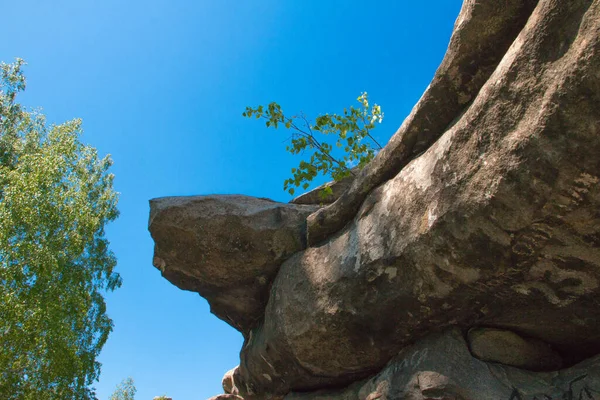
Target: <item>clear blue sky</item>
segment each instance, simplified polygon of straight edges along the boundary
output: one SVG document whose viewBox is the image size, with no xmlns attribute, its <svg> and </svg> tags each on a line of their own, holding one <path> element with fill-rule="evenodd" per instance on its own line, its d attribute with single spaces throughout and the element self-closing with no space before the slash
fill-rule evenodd
<svg viewBox="0 0 600 400">
<path fill-rule="evenodd" d="M 108 235 L 119 262 L 118 269 L 125 281 L 121 289 L 107 296 L 109 314 L 116 325 L 100 357 L 103 372 L 96 386 L 99 399 L 106 400 L 120 381 L 130 375 L 135 380 L 140 400 L 167 393 L 176 400 L 204 399 L 222 392 L 220 382 L 224 372 L 238 364 L 242 336 L 210 313 L 206 302 L 196 294 L 182 291 L 169 284 L 151 264 L 153 245 L 147 229 L 148 199 L 162 196 L 225 193 L 239 193 L 288 201 L 281 184 L 297 161 L 285 153 L 285 131 L 268 131 L 260 122 L 240 117 L 245 107 L 279 101 L 284 111 L 314 114 L 339 111 L 352 104 L 362 91 L 368 91 L 370 99 L 382 106 L 386 120 L 375 132 L 377 138 L 386 143 L 424 91 L 443 56 L 461 0 L 406 1 L 240 0 L 54 0 L 1 0 L 0 60 L 8 62 L 19 56 L 27 61 L 28 89 L 20 100 L 29 106 L 42 107 L 50 122 L 58 123 L 78 116 L 84 120 L 84 141 L 113 156 L 116 189 L 120 192 L 120 219 L 109 226 Z"/>
</svg>

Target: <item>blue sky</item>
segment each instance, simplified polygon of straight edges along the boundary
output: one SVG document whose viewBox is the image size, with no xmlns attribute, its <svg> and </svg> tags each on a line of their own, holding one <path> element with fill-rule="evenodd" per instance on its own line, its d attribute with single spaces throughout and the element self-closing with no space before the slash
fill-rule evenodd
<svg viewBox="0 0 600 400">
<path fill-rule="evenodd" d="M 2 0 L 0 60 L 10 62 L 16 57 L 25 58 L 28 87 L 20 101 L 31 107 L 42 107 L 49 121 L 58 123 L 77 117 L 84 119 L 84 141 L 113 156 L 116 191 L 120 192 L 121 217 L 106 230 L 124 282 L 122 288 L 107 296 L 108 311 L 116 326 L 99 359 L 103 363 L 100 381 L 95 385 L 99 399 L 106 400 L 120 381 L 131 375 L 138 389 L 137 400 L 168 393 L 175 400 L 203 399 L 222 392 L 220 382 L 224 372 L 238 364 L 242 335 L 209 313 L 208 304 L 196 294 L 181 291 L 167 282 L 151 264 L 153 243 L 147 230 L 148 199 L 163 196 L 226 193 L 238 193 L 287 201 L 291 198 L 282 190 L 283 181 L 299 160 L 285 153 L 286 132 L 267 130 L 262 123 L 240 117 L 245 107 L 277 101 L 286 112 L 315 116 L 319 113 L 339 112 L 348 105 L 358 105 L 354 99 L 365 90 L 371 101 L 381 105 L 386 117 L 374 133 L 379 142 L 386 142 L 409 112 L 430 81 L 443 56 L 462 2 L 458 0 L 435 0 L 426 2 L 390 1 L 377 2 L 324 0 L 159 0 L 55 0 Z"/>
</svg>

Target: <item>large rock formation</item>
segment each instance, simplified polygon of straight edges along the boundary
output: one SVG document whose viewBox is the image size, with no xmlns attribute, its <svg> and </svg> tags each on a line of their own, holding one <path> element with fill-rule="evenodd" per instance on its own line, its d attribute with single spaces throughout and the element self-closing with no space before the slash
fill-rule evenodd
<svg viewBox="0 0 600 400">
<path fill-rule="evenodd" d="M 296 252 L 305 248 L 305 219 L 317 207 L 275 203 L 267 199 L 250 198 L 246 196 L 218 196 L 166 197 L 152 200 L 149 227 L 156 244 L 153 263 L 171 283 L 182 289 L 197 292 L 208 300 L 213 313 L 245 334 L 261 319 L 268 299 L 269 286 L 282 262 Z"/>
<path fill-rule="evenodd" d="M 598 395 L 600 377 L 596 359 L 580 362 L 600 352 L 600 57 L 600 0 L 465 0 L 446 55 L 429 88 L 385 149 L 362 171 L 333 203 L 324 207 L 269 203 L 268 209 L 287 210 L 266 229 L 269 234 L 238 243 L 239 231 L 264 232 L 262 219 L 252 217 L 266 200 L 236 197 L 234 207 L 198 207 L 192 203 L 214 198 L 173 199 L 152 202 L 150 229 L 156 242 L 155 264 L 171 282 L 207 297 L 216 314 L 246 334 L 240 365 L 227 379 L 227 390 L 246 399 L 317 398 L 350 399 L 501 399 L 558 398 L 560 390 L 576 390 L 592 399 Z M 429 367 L 399 374 L 392 358 L 403 360 L 413 343 L 427 350 Z M 528 372 L 500 366 L 494 368 L 470 357 L 461 335 L 474 327 L 492 327 L 496 330 L 473 330 L 470 336 L 473 353 L 484 359 L 537 370 L 576 366 L 560 372 Z M 523 352 L 515 358 L 498 351 L 503 339 Z M 317 391 L 347 387 L 325 397 Z M 272 246 L 281 231 L 286 245 Z M 441 339 L 436 332 L 453 328 Z"/>
<path fill-rule="evenodd" d="M 460 331 L 455 329 L 441 334 L 434 334 L 403 350 L 395 357 L 375 376 L 369 379 L 357 382 L 341 390 L 325 390 L 308 393 L 289 393 L 284 400 L 395 400 L 399 399 L 416 400 L 470 400 L 553 400 L 582 399 L 591 400 L 600 398 L 600 356 L 593 357 L 573 367 L 557 372 L 535 373 L 495 363 L 487 363 L 472 357 Z"/>
</svg>

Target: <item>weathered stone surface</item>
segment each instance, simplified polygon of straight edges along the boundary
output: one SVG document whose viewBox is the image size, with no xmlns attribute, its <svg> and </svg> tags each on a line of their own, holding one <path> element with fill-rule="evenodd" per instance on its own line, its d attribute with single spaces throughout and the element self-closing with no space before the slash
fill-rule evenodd
<svg viewBox="0 0 600 400">
<path fill-rule="evenodd" d="M 562 359 L 552 348 L 542 341 L 530 338 L 525 338 L 513 332 L 508 330 L 485 328 L 474 328 L 469 330 L 468 335 L 469 346 L 473 355 L 484 361 L 497 362 L 502 364 L 535 371 L 552 371 L 560 369 L 562 363 Z"/>
<path fill-rule="evenodd" d="M 560 372 L 534 373 L 473 359 L 459 331 L 406 348 L 421 338 L 451 327 L 493 326 L 546 342 L 559 353 L 567 367 L 600 352 L 600 57 L 600 0 L 465 0 L 446 56 L 429 88 L 389 144 L 334 203 L 326 207 L 287 205 L 239 197 L 157 200 L 153 206 L 150 229 L 157 243 L 155 263 L 172 282 L 186 290 L 195 290 L 208 299 L 215 313 L 245 333 L 240 365 L 233 373 L 233 386 L 245 400 L 280 399 L 290 393 L 352 385 L 344 391 L 313 398 L 350 399 L 476 399 L 593 398 L 599 394 L 597 357 Z M 383 368 L 401 350 L 401 355 L 378 375 L 360 383 Z M 310 247 L 304 249 L 305 217 Z"/>
<path fill-rule="evenodd" d="M 215 396 L 214 396 L 208 399 L 209 400 L 244 400 L 243 398 L 237 395 L 231 394 L 223 394 Z"/>
<path fill-rule="evenodd" d="M 334 203 L 317 211 L 308 218 L 307 233 L 309 245 L 318 244 L 350 222 L 369 193 L 375 188 L 393 177 L 414 158 L 425 150 L 444 133 L 447 128 L 465 111 L 494 71 L 525 24 L 538 0 L 481 1 L 465 0 L 459 16 L 446 54 L 431 83 L 411 113 L 381 152 L 359 173 L 350 186 Z"/>
<path fill-rule="evenodd" d="M 155 242 L 154 264 L 169 281 L 181 289 L 197 292 L 209 301 L 213 313 L 245 334 L 261 318 L 267 301 L 269 286 L 282 262 L 296 252 L 304 248 L 305 217 L 317 207 L 276 203 L 270 200 L 233 195 L 216 196 L 167 197 L 150 200 L 149 230 Z"/>
<path fill-rule="evenodd" d="M 238 392 L 236 387 L 235 386 L 234 378 L 233 377 L 235 372 L 238 367 L 236 367 L 226 372 L 222 380 L 222 385 L 223 389 L 226 394 L 237 394 Z"/>
<path fill-rule="evenodd" d="M 434 334 L 405 349 L 390 361 L 384 369 L 368 380 L 356 383 L 345 389 L 330 391 L 318 391 L 310 393 L 289 393 L 284 400 L 433 400 L 437 399 L 468 400 L 529 400 L 600 399 L 600 356 L 596 356 L 570 368 L 554 372 L 532 372 L 493 363 L 487 363 L 472 357 L 459 330 L 454 329 L 442 334 Z"/>
<path fill-rule="evenodd" d="M 428 150 L 405 166 L 396 176 L 369 193 L 353 220 L 325 242 L 294 255 L 283 264 L 275 279 L 263 322 L 252 331 L 243 348 L 236 384 L 242 395 L 269 393 L 283 395 L 291 389 L 302 391 L 347 384 L 379 370 L 400 349 L 425 334 L 454 325 L 467 328 L 477 324 L 508 328 L 549 343 L 564 356 L 567 366 L 600 350 L 600 112 L 600 0 L 540 0 L 530 16 L 524 2 L 495 2 L 489 1 L 467 2 L 457 24 L 459 33 L 477 18 L 483 18 L 475 26 L 519 20 L 527 22 L 522 30 L 513 27 L 505 34 L 513 43 L 480 89 L 464 106 L 448 129 Z M 505 16 L 511 11 L 525 14 L 509 18 L 475 13 L 477 6 Z M 476 75 L 479 59 L 475 59 L 472 73 Z"/>
</svg>

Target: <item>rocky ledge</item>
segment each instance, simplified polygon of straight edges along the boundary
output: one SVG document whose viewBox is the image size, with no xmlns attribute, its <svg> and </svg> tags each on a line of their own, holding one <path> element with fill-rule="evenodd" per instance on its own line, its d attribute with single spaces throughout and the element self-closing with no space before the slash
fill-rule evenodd
<svg viewBox="0 0 600 400">
<path fill-rule="evenodd" d="M 182 289 L 197 291 L 208 300 L 214 313 L 245 334 L 239 367 L 227 374 L 223 385 L 231 398 L 256 399 L 600 399 L 599 354 L 600 344 L 600 0 L 465 0 L 445 57 L 430 86 L 388 145 L 352 181 L 346 182 L 328 205 L 284 204 L 241 196 L 215 196 L 151 200 L 150 230 L 156 243 L 154 264 L 165 277 Z M 300 203 L 311 203 L 309 195 Z"/>
</svg>

